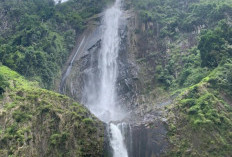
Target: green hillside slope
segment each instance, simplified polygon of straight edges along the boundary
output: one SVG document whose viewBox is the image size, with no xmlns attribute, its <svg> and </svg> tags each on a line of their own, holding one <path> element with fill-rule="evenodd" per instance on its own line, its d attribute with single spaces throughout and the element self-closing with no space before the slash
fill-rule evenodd
<svg viewBox="0 0 232 157">
<path fill-rule="evenodd" d="M 101 156 L 103 153 L 104 129 L 103 124 L 92 115 L 90 113 L 86 108 L 67 97 L 38 87 L 38 83 L 28 81 L 17 73 L 4 66 L 0 66 L 0 87 L 1 91 L 0 106 L 0 157 L 11 156 L 35 156 L 95 156 Z"/>
<path fill-rule="evenodd" d="M 152 102 L 148 108 L 154 108 L 157 102 L 173 99 L 173 103 L 167 107 L 167 115 L 169 128 L 169 132 L 168 136 L 171 144 L 170 150 L 167 156 L 230 156 L 232 153 L 232 138 L 231 134 L 232 128 L 232 55 L 232 29 L 231 25 L 232 21 L 232 2 L 229 0 L 217 1 L 219 0 L 196 0 L 192 1 L 186 0 L 132 0 L 132 6 L 136 9 L 139 21 L 138 23 L 139 27 L 136 33 L 138 40 L 138 51 L 136 55 L 138 63 L 142 68 L 142 72 L 145 82 L 144 95 L 149 96 Z"/>
</svg>

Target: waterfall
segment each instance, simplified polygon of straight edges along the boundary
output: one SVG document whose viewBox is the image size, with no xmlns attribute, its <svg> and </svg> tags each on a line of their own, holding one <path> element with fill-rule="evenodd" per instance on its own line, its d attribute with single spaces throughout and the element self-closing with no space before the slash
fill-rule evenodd
<svg viewBox="0 0 232 157">
<path fill-rule="evenodd" d="M 125 138 L 122 133 L 122 130 L 120 130 L 120 124 L 114 124 L 113 122 L 117 121 L 121 121 L 126 115 L 121 108 L 117 104 L 117 100 L 116 83 L 118 75 L 118 56 L 120 44 L 120 40 L 119 29 L 120 24 L 123 13 L 121 9 L 121 0 L 116 0 L 113 6 L 105 11 L 104 17 L 102 22 L 103 24 L 101 44 L 101 47 L 96 61 L 92 58 L 90 62 L 90 67 L 85 71 L 86 73 L 85 87 L 83 96 L 85 100 L 83 102 L 90 110 L 93 113 L 100 119 L 108 124 L 110 131 L 109 136 L 111 146 L 113 150 L 114 157 L 127 157 L 128 155 L 124 138 Z M 95 57 L 96 57 L 94 53 L 92 57 Z"/>
<path fill-rule="evenodd" d="M 85 85 L 83 94 L 83 98 L 84 98 L 83 102 L 90 110 L 94 114 L 103 121 L 108 123 L 112 121 L 118 121 L 122 120 L 125 115 L 118 105 L 116 105 L 117 98 L 116 87 L 116 83 L 118 75 L 118 64 L 117 62 L 120 43 L 119 28 L 120 20 L 122 15 L 121 6 L 121 0 L 116 0 L 115 4 L 110 8 L 105 11 L 104 17 L 102 23 L 103 23 L 101 45 L 97 59 L 97 63 L 95 63 L 93 58 L 90 59 L 91 64 L 89 68 L 85 71 L 86 75 Z M 96 57 L 94 53 L 92 57 Z"/>
<path fill-rule="evenodd" d="M 113 154 L 114 157 L 128 157 L 128 155 L 125 145 L 126 144 L 122 141 L 124 141 L 124 138 L 120 129 L 119 130 L 119 126 L 112 123 L 111 122 L 110 127 L 112 135 L 111 140 L 110 138 L 110 143 L 114 151 Z"/>
<path fill-rule="evenodd" d="M 54 0 L 55 4 L 62 3 L 67 1 L 69 0 Z"/>
</svg>

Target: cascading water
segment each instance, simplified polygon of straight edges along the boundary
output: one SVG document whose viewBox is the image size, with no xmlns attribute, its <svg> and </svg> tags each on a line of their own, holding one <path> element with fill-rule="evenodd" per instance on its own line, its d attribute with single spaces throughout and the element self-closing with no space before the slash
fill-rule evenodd
<svg viewBox="0 0 232 157">
<path fill-rule="evenodd" d="M 64 92 L 64 87 L 66 79 L 70 73 L 72 69 L 73 63 L 76 58 L 76 56 L 77 56 L 79 52 L 82 47 L 85 40 L 85 37 L 84 37 L 81 42 L 77 50 L 70 63 L 65 73 L 64 73 L 61 81 L 60 86 L 59 92 L 63 94 Z"/>
<path fill-rule="evenodd" d="M 61 3 L 68 1 L 69 0 L 54 0 L 56 4 Z"/>
<path fill-rule="evenodd" d="M 112 123 L 111 122 L 110 127 L 112 136 L 110 140 L 110 143 L 114 151 L 113 154 L 114 157 L 128 157 L 128 153 L 126 149 L 125 143 L 124 142 L 124 138 L 122 133 L 119 127 L 119 125 L 116 125 Z"/>
<path fill-rule="evenodd" d="M 118 63 L 117 65 L 118 53 L 120 44 L 119 27 L 120 20 L 122 13 L 120 9 L 120 4 L 121 4 L 120 0 L 116 0 L 114 6 L 107 10 L 106 9 L 105 15 L 103 21 L 103 30 L 101 44 L 101 48 L 98 57 L 97 61 L 97 65 L 93 63 L 93 60 L 91 60 L 91 67 L 87 71 L 87 77 L 88 81 L 85 85 L 85 89 L 84 96 L 86 99 L 84 103 L 88 106 L 91 111 L 102 120 L 106 122 L 115 121 L 120 120 L 123 116 L 122 111 L 116 104 L 117 97 L 116 88 L 116 82 L 118 74 Z M 92 71 L 97 67 L 97 73 Z"/>
<path fill-rule="evenodd" d="M 90 68 L 86 70 L 86 76 L 87 81 L 85 82 L 84 97 L 83 103 L 100 119 L 105 122 L 108 123 L 110 132 L 110 143 L 113 150 L 114 157 L 127 157 L 128 153 L 126 147 L 124 138 L 119 124 L 115 124 L 112 122 L 121 120 L 126 116 L 121 109 L 117 104 L 117 100 L 116 83 L 118 75 L 118 56 L 120 44 L 120 39 L 119 30 L 120 22 L 122 15 L 121 4 L 121 0 L 116 0 L 115 4 L 111 8 L 107 9 L 104 15 L 103 22 L 103 31 L 102 35 L 101 46 L 98 56 L 97 63 L 91 59 Z M 97 67 L 97 72 L 93 70 Z"/>
</svg>

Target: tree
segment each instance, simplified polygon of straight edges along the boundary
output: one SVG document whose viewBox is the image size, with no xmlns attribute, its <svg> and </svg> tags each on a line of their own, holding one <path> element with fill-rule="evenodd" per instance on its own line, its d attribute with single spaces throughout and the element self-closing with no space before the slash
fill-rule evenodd
<svg viewBox="0 0 232 157">
<path fill-rule="evenodd" d="M 200 51 L 202 63 L 202 66 L 207 67 L 213 68 L 218 66 L 224 57 L 225 58 L 230 57 L 232 54 L 229 52 L 231 51 L 229 47 L 226 45 L 231 44 L 231 40 L 232 30 L 226 23 L 222 22 L 218 24 L 220 25 L 219 26 L 212 30 L 209 30 L 202 34 L 200 40 L 198 47 L 198 48 Z"/>
</svg>

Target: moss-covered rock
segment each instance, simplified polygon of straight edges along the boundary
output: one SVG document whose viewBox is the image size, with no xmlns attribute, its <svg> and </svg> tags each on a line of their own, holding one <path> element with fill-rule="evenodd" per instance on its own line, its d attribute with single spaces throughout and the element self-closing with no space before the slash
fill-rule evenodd
<svg viewBox="0 0 232 157">
<path fill-rule="evenodd" d="M 103 154 L 104 128 L 103 124 L 84 107 L 65 96 L 43 89 L 39 88 L 36 82 L 29 82 L 17 73 L 4 66 L 0 66 L 0 72 L 5 78 L 9 84 L 9 87 L 5 89 L 3 96 L 0 100 L 0 157 L 11 156 L 87 156 L 100 156 Z"/>
</svg>

